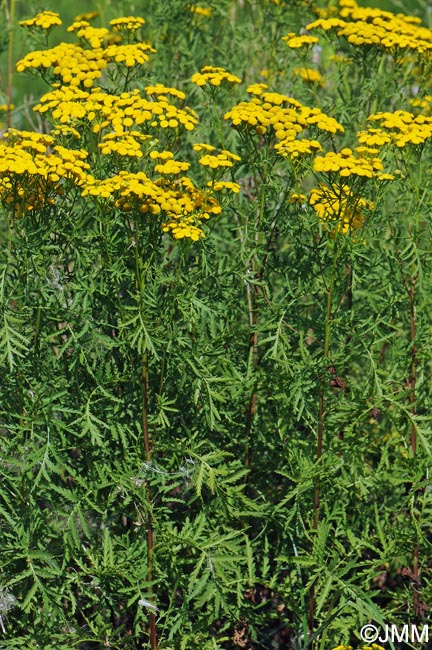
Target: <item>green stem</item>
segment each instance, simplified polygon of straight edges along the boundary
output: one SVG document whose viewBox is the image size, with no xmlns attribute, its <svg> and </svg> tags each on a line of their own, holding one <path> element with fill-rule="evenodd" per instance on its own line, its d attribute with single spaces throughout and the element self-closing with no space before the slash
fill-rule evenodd
<svg viewBox="0 0 432 650">
<path fill-rule="evenodd" d="M 332 311 L 333 296 L 336 277 L 336 270 L 338 255 L 337 244 L 335 244 L 335 252 L 333 262 L 332 274 L 327 292 L 327 298 L 325 324 L 324 344 L 323 353 L 323 363 L 324 367 L 321 378 L 319 402 L 319 411 L 318 422 L 316 459 L 318 463 L 322 457 L 323 449 L 324 427 L 325 405 L 325 390 L 327 379 L 326 372 L 329 360 L 329 353 L 331 333 Z M 317 530 L 319 521 L 320 497 L 320 480 L 318 474 L 315 485 L 314 502 L 313 530 Z"/>
<path fill-rule="evenodd" d="M 39 343 L 41 324 L 42 309 L 40 303 L 37 308 L 36 316 L 35 329 L 35 337 L 34 350 L 36 354 L 38 353 L 39 349 Z"/>
<path fill-rule="evenodd" d="M 148 412 L 149 379 L 148 366 L 148 358 L 146 352 L 142 356 L 141 378 L 142 392 L 142 427 L 144 439 L 146 462 L 150 464 L 152 456 L 149 433 Z M 148 559 L 147 578 L 149 585 L 149 591 L 152 592 L 154 557 L 154 542 L 153 521 L 151 507 L 152 494 L 149 484 L 146 485 L 146 497 L 148 506 L 147 523 L 147 551 Z M 157 650 L 157 634 L 155 613 L 149 612 L 149 631 L 151 650 Z"/>
<path fill-rule="evenodd" d="M 410 401 L 412 418 L 411 431 L 411 445 L 413 456 L 417 455 L 417 434 L 416 427 L 414 423 L 414 418 L 416 414 L 416 406 L 415 402 L 416 398 L 416 355 L 417 351 L 415 342 L 416 330 L 415 307 L 415 288 L 417 279 L 416 275 L 411 277 L 409 297 L 410 299 L 410 331 L 411 353 L 410 391 Z M 421 616 L 422 607 L 419 598 L 419 547 L 417 538 L 413 550 L 413 600 L 414 612 L 416 616 Z"/>
<path fill-rule="evenodd" d="M 258 359 L 258 336 L 257 331 L 252 330 L 256 324 L 256 318 L 254 312 L 254 308 L 251 285 L 246 280 L 246 297 L 249 320 L 249 324 L 252 329 L 249 342 L 249 360 L 252 356 L 251 370 L 251 374 L 254 375 L 256 370 Z M 244 465 L 245 469 L 249 469 L 251 460 L 251 451 L 250 446 L 252 425 L 256 414 L 257 396 L 256 390 L 254 385 L 248 405 L 246 415 L 245 440 L 245 454 Z M 247 473 L 245 476 L 245 486 L 247 485 Z"/>
<path fill-rule="evenodd" d="M 147 352 L 143 350 L 141 356 L 141 421 L 144 444 L 145 458 L 147 463 L 151 463 L 152 457 L 152 449 L 149 432 L 149 411 L 148 407 L 149 395 L 149 378 L 148 357 Z M 147 512 L 147 554 L 148 558 L 147 575 L 150 594 L 153 590 L 152 588 L 154 561 L 154 534 L 153 521 L 151 508 L 152 496 L 150 486 L 147 482 L 146 488 Z M 138 293 L 138 300 L 141 302 L 145 284 L 143 274 L 142 264 L 141 260 L 139 223 L 136 219 L 132 242 L 134 250 L 135 272 L 135 282 Z M 151 650 L 157 650 L 157 635 L 155 614 L 152 611 L 149 615 L 149 633 Z"/>
<path fill-rule="evenodd" d="M 335 240 L 332 272 L 327 292 L 323 356 L 323 369 L 321 377 L 319 399 L 319 406 L 316 453 L 317 469 L 317 475 L 315 480 L 314 495 L 313 520 L 313 531 L 317 531 L 319 523 L 319 519 L 321 495 L 320 466 L 323 450 L 325 411 L 325 392 L 327 380 L 327 369 L 329 365 L 329 354 L 331 335 L 332 312 L 333 298 L 339 252 L 336 241 Z M 315 586 L 313 583 L 310 588 L 309 597 L 308 626 L 311 634 L 313 633 L 314 625 L 314 617 L 316 602 Z"/>
<path fill-rule="evenodd" d="M 211 103 L 212 107 L 212 113 L 213 111 L 215 126 L 216 124 L 218 138 L 222 148 L 225 149 L 225 135 L 224 137 L 225 132 L 223 128 L 223 124 L 220 113 L 218 111 L 216 98 L 214 98 Z"/>
<path fill-rule="evenodd" d="M 253 386 L 246 413 L 245 440 L 245 456 L 244 465 L 245 469 L 249 469 L 251 462 L 251 432 L 256 413 L 257 405 L 257 393 L 255 379 L 256 372 L 258 364 L 258 335 L 257 328 L 258 316 L 256 309 L 255 293 L 250 283 L 246 279 L 246 295 L 249 325 L 251 329 L 249 344 L 249 359 L 252 358 L 251 369 L 252 380 Z M 250 270 L 253 279 L 257 279 L 263 273 L 264 269 L 263 264 L 258 262 L 258 248 L 261 242 L 260 237 L 262 231 L 264 216 L 267 183 L 265 181 L 268 171 L 267 157 L 264 166 L 264 171 L 260 175 L 263 180 L 260 184 L 260 198 L 255 219 L 255 249 L 252 260 L 252 268 Z M 255 183 L 259 182 L 254 167 L 254 175 Z M 245 474 L 245 489 L 247 484 L 248 474 Z M 258 190 L 258 185 L 256 185 L 256 190 Z"/>
<path fill-rule="evenodd" d="M 410 391 L 410 398 L 411 412 L 414 417 L 416 414 L 416 408 L 415 404 L 416 394 L 416 355 L 417 351 L 415 342 L 416 330 L 415 307 L 415 289 L 417 278 L 415 275 L 411 280 L 409 289 L 410 311 L 410 331 L 411 353 Z M 411 445 L 413 454 L 415 457 L 417 450 L 417 434 L 415 424 L 412 422 L 411 429 Z"/>
</svg>

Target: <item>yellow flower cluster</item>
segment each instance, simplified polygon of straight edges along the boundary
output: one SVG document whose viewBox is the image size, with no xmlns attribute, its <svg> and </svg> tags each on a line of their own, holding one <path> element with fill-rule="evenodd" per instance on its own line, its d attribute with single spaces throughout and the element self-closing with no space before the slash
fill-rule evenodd
<svg viewBox="0 0 432 650">
<path fill-rule="evenodd" d="M 322 156 L 316 156 L 313 165 L 314 171 L 325 173 L 336 173 L 340 176 L 344 177 L 355 176 L 371 178 L 383 170 L 383 164 L 379 157 L 373 157 L 373 150 L 368 150 L 362 147 L 359 153 L 357 150 L 357 155 L 349 148 L 344 148 L 338 153 L 330 152 Z"/>
<path fill-rule="evenodd" d="M 378 129 L 369 127 L 366 131 L 361 131 L 357 133 L 358 141 L 367 146 L 372 147 L 376 146 L 380 147 L 390 142 L 392 138 L 387 132 L 382 129 Z"/>
<path fill-rule="evenodd" d="M 421 54 L 432 51 L 432 30 L 420 25 L 420 19 L 400 13 L 396 14 L 378 9 L 358 6 L 355 0 L 340 0 L 339 17 L 324 19 L 320 18 L 306 26 L 308 30 L 320 29 L 326 31 L 335 30 L 337 35 L 344 38 L 353 45 L 369 46 L 373 45 L 394 54 L 401 50 L 410 50 Z"/>
<path fill-rule="evenodd" d="M 427 115 L 431 115 L 432 101 L 432 95 L 426 95 L 422 97 L 416 97 L 409 100 L 409 103 L 415 108 L 421 109 L 421 113 Z"/>
<path fill-rule="evenodd" d="M 275 145 L 275 149 L 280 155 L 289 157 L 294 159 L 302 155 L 310 155 L 322 150 L 321 144 L 316 140 L 311 140 L 306 138 L 298 139 L 290 139 L 288 138 Z"/>
<path fill-rule="evenodd" d="M 216 147 L 207 143 L 197 143 L 193 145 L 193 150 L 197 153 L 204 152 L 202 151 L 209 152 L 216 151 Z"/>
<path fill-rule="evenodd" d="M 254 84 L 248 88 L 248 92 L 254 96 L 247 102 L 241 102 L 224 115 L 225 119 L 231 121 L 232 125 L 240 130 L 252 129 L 260 135 L 269 135 L 276 138 L 275 150 L 281 155 L 295 158 L 302 154 L 309 154 L 321 149 L 321 145 L 317 140 L 300 137 L 306 129 L 310 132 L 322 132 L 334 134 L 338 132 L 343 132 L 343 128 L 334 118 L 330 117 L 317 108 L 306 107 L 296 100 L 280 93 L 268 92 L 266 84 Z"/>
<path fill-rule="evenodd" d="M 190 12 L 203 17 L 210 18 L 212 14 L 212 9 L 210 8 L 202 7 L 194 5 L 190 5 L 189 8 Z"/>
<path fill-rule="evenodd" d="M 80 185 L 86 181 L 88 175 L 86 170 L 90 169 L 90 165 L 86 161 L 88 154 L 85 150 L 68 149 L 60 145 L 55 145 L 55 139 L 50 135 L 12 129 L 8 129 L 4 134 L 0 145 L 2 149 L 1 164 L 2 162 L 1 173 L 9 171 L 18 174 L 38 175 L 51 181 L 58 181 L 62 178 L 72 179 L 75 184 Z"/>
<path fill-rule="evenodd" d="M 11 128 L 4 132 L 1 142 L 2 146 L 8 146 L 6 147 L 16 146 L 26 151 L 30 151 L 34 153 L 45 153 L 48 147 L 52 146 L 55 142 L 53 137 L 51 135 L 31 132 L 32 131 L 19 130 Z"/>
<path fill-rule="evenodd" d="M 119 133 L 109 133 L 102 136 L 102 141 L 98 145 L 102 153 L 106 155 L 113 153 L 123 156 L 141 158 L 143 154 L 141 147 L 141 143 L 145 140 L 149 139 L 151 136 L 143 134 L 137 131 L 126 131 Z"/>
<path fill-rule="evenodd" d="M 148 95 L 157 95 L 159 100 L 161 97 L 159 96 L 169 95 L 175 97 L 179 99 L 184 100 L 186 97 L 185 93 L 175 88 L 167 87 L 162 84 L 158 83 L 158 84 L 151 86 L 146 86 L 145 90 Z"/>
<path fill-rule="evenodd" d="M 184 161 L 180 161 L 171 159 L 164 163 L 160 163 L 155 166 L 155 171 L 160 174 L 168 176 L 172 175 L 176 175 L 182 172 L 187 171 L 190 167 L 190 163 Z"/>
<path fill-rule="evenodd" d="M 80 140 L 81 136 L 78 130 L 72 127 L 62 124 L 57 124 L 51 131 L 52 135 L 67 137 L 72 136 L 72 137 Z"/>
<path fill-rule="evenodd" d="M 9 129 L 4 133 L 0 143 L 0 201 L 7 207 L 14 207 L 15 216 L 20 217 L 33 209 L 40 210 L 46 205 L 54 203 L 53 197 L 62 193 L 62 186 L 66 181 L 80 187 L 87 181 L 89 165 L 86 161 L 87 157 L 87 152 L 83 150 L 71 150 L 56 144 L 52 136 L 32 132 Z"/>
<path fill-rule="evenodd" d="M 121 63 L 130 68 L 139 65 L 145 64 L 149 59 L 148 53 L 154 53 L 155 51 L 149 44 L 143 43 L 134 43 L 132 44 L 119 45 L 115 44 L 110 45 L 105 49 L 104 53 L 108 61 L 114 61 L 117 63 Z"/>
<path fill-rule="evenodd" d="M 198 86 L 204 86 L 207 84 L 214 86 L 220 86 L 222 83 L 227 84 L 232 84 L 241 83 L 241 79 L 238 77 L 228 72 L 222 67 L 204 66 L 199 73 L 196 73 L 192 76 L 191 81 Z"/>
<path fill-rule="evenodd" d="M 17 70 L 39 69 L 46 78 L 53 78 L 52 89 L 41 97 L 34 110 L 48 117 L 52 124 L 51 135 L 9 131 L 0 142 L 2 158 L 0 170 L 0 200 L 19 216 L 30 210 L 55 202 L 55 197 L 65 192 L 65 183 L 72 182 L 84 198 L 106 202 L 117 209 L 159 217 L 161 229 L 177 239 L 188 238 L 195 241 L 204 236 L 202 222 L 223 210 L 214 194 L 222 190 L 239 191 L 239 185 L 214 178 L 203 191 L 197 188 L 191 179 L 183 175 L 191 167 L 189 162 L 174 159 L 173 151 L 155 149 L 164 130 L 169 129 L 192 131 L 198 122 L 196 113 L 183 104 L 186 97 L 182 91 L 156 83 L 141 91 L 137 89 L 116 93 L 95 85 L 108 65 L 119 64 L 120 74 L 129 75 L 121 66 L 128 68 L 145 63 L 154 48 L 143 42 L 130 43 L 134 34 L 144 23 L 143 19 L 131 17 L 111 21 L 110 26 L 116 35 L 104 28 L 93 28 L 83 14 L 68 29 L 81 40 L 78 44 L 61 43 L 50 50 L 31 52 L 18 63 Z M 226 150 L 219 151 L 203 143 L 194 149 L 204 153 L 198 162 L 213 169 L 229 167 L 240 158 Z M 201 71 L 213 86 L 225 81 L 236 83 L 241 81 L 221 68 L 206 68 Z M 105 166 L 101 157 L 98 162 L 99 174 L 109 168 L 110 177 L 97 178 L 91 174 L 89 161 L 98 153 L 111 158 Z M 122 170 L 124 159 L 142 159 L 141 165 L 150 163 L 145 171 Z M 92 157 L 83 149 L 69 149 L 63 144 L 70 140 L 88 142 Z"/>
<path fill-rule="evenodd" d="M 92 132 L 98 133 L 105 128 L 120 134 L 127 130 L 146 123 L 148 127 L 159 128 L 177 128 L 182 125 L 188 131 L 193 130 L 198 121 L 195 112 L 186 107 L 181 109 L 170 103 L 164 95 L 159 96 L 157 101 L 151 98 L 142 97 L 138 90 L 123 93 L 119 95 L 111 94 L 97 88 L 93 88 L 90 93 L 70 86 L 57 88 L 41 97 L 39 104 L 35 105 L 34 110 L 41 113 L 50 112 L 53 118 L 61 123 L 73 126 L 78 124 L 85 119 L 92 124 Z"/>
<path fill-rule="evenodd" d="M 303 206 L 307 200 L 307 198 L 305 194 L 301 193 L 292 193 L 287 201 L 291 204 L 299 204 Z"/>
<path fill-rule="evenodd" d="M 239 193 L 240 189 L 240 184 L 228 181 L 208 181 L 208 185 L 211 189 L 215 191 L 219 191 L 227 189 L 235 193 Z"/>
<path fill-rule="evenodd" d="M 234 163 L 240 161 L 240 157 L 226 150 L 223 150 L 218 153 L 212 153 L 216 150 L 213 146 L 200 143 L 193 146 L 194 150 L 198 153 L 205 151 L 209 152 L 199 158 L 199 163 L 204 166 L 212 169 L 216 169 L 226 167 L 232 167 Z"/>
<path fill-rule="evenodd" d="M 18 62 L 16 68 L 18 72 L 38 69 L 45 73 L 51 70 L 54 77 L 54 82 L 58 81 L 63 84 L 91 88 L 110 64 L 119 65 L 124 65 L 128 68 L 144 65 L 149 59 L 149 54 L 156 52 L 149 44 L 141 42 L 122 44 L 114 41 L 122 38 L 105 28 L 98 28 L 91 26 L 87 20 L 79 20 L 68 27 L 68 32 L 74 32 L 81 42 L 73 44 L 62 43 L 48 50 L 38 50 L 28 54 Z M 135 18 L 133 25 L 142 25 L 143 19 Z M 125 23 L 126 27 L 131 23 L 131 19 L 127 18 Z M 118 24 L 117 31 L 121 31 Z"/>
<path fill-rule="evenodd" d="M 40 28 L 46 30 L 50 29 L 55 26 L 62 24 L 59 14 L 51 11 L 46 10 L 39 13 L 34 17 L 30 19 L 21 21 L 19 23 L 20 26 L 30 28 Z"/>
<path fill-rule="evenodd" d="M 358 134 L 359 141 L 367 144 L 372 130 L 372 137 L 375 131 L 379 131 L 381 135 L 381 140 L 384 139 L 400 148 L 410 144 L 415 145 L 423 145 L 427 139 L 432 138 L 432 116 L 420 115 L 415 116 L 411 113 L 403 110 L 399 110 L 394 112 L 380 112 L 369 117 L 368 121 L 375 121 L 379 122 L 381 128 L 377 130 L 373 129 Z M 375 143 L 380 145 L 380 142 Z"/>
<path fill-rule="evenodd" d="M 118 31 L 122 32 L 125 31 L 130 32 L 134 32 L 141 28 L 145 24 L 145 20 L 140 17 L 128 16 L 130 17 L 123 17 L 116 19 L 110 21 L 110 25 L 114 31 Z"/>
<path fill-rule="evenodd" d="M 80 32 L 81 30 L 85 30 L 87 27 L 91 27 L 89 21 L 81 18 L 76 18 L 74 22 L 69 26 L 67 28 L 67 32 Z M 109 34 L 108 30 L 104 29 L 103 31 L 105 35 Z M 86 32 L 82 32 L 83 35 Z"/>
<path fill-rule="evenodd" d="M 319 39 L 315 36 L 303 34 L 304 35 L 297 35 L 292 31 L 285 36 L 281 39 L 286 43 L 289 48 L 296 49 L 308 47 L 319 42 Z"/>
<path fill-rule="evenodd" d="M 152 150 L 149 155 L 150 159 L 155 160 L 157 159 L 160 160 L 166 161 L 174 158 L 174 153 L 168 150 L 160 151 L 156 150 Z"/>
<path fill-rule="evenodd" d="M 169 233 L 176 239 L 190 238 L 195 241 L 204 236 L 201 226 L 201 221 L 209 218 L 211 214 L 218 214 L 222 211 L 220 205 L 210 192 L 203 192 L 197 188 L 189 178 L 183 177 L 171 182 L 164 178 L 154 181 L 141 171 L 136 173 L 123 171 L 110 178 L 99 181 L 89 176 L 82 193 L 84 197 L 88 195 L 110 200 L 114 199 L 116 207 L 126 212 L 134 210 L 152 215 L 159 215 L 162 211 L 168 219 L 162 224 L 162 230 Z"/>
<path fill-rule="evenodd" d="M 305 82 L 322 86 L 324 85 L 324 81 L 321 74 L 318 70 L 306 67 L 299 68 L 294 68 L 293 70 L 294 74 L 300 76 Z"/>
<path fill-rule="evenodd" d="M 346 185 L 326 185 L 322 184 L 317 188 L 312 189 L 309 199 L 309 203 L 313 208 L 319 220 L 329 227 L 332 232 L 338 232 L 346 235 L 362 226 L 364 219 L 360 211 L 363 207 L 371 209 L 373 206 L 367 201 L 356 194 Z"/>
<path fill-rule="evenodd" d="M 53 73 L 60 82 L 67 85 L 89 88 L 93 86 L 96 80 L 102 76 L 102 71 L 107 67 L 108 62 L 102 55 L 102 50 L 84 50 L 80 45 L 72 44 L 62 43 L 48 50 L 37 50 L 28 54 L 16 64 L 16 68 L 17 72 L 23 72 L 30 69 L 41 69 L 44 73 L 48 68 L 52 68 Z"/>
<path fill-rule="evenodd" d="M 86 41 L 90 46 L 94 50 L 102 48 L 106 42 L 110 40 L 111 36 L 109 30 L 105 28 L 98 28 L 91 26 L 88 21 L 77 21 L 67 28 L 67 32 L 75 32 L 78 37 L 83 43 L 84 46 Z"/>
</svg>

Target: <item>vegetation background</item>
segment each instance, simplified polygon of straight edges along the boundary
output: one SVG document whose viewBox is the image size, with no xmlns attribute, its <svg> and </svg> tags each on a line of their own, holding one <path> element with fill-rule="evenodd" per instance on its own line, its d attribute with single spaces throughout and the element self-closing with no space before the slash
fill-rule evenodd
<svg viewBox="0 0 432 650">
<path fill-rule="evenodd" d="M 423 626 L 430 623 L 432 515 L 430 482 L 432 357 L 431 109 L 430 8 L 426 2 L 359 2 L 359 6 L 405 13 L 407 18 L 383 17 L 389 34 L 413 33 L 408 45 L 402 37 L 386 49 L 362 23 L 355 2 L 251 2 L 80 2 L 23 3 L 2 1 L 2 135 L 0 159 L 0 648 L 136 648 L 192 650 L 368 648 L 359 632 L 364 625 Z M 146 24 L 122 27 L 115 33 L 67 31 L 77 13 L 97 12 L 93 26 L 115 29 L 109 22 L 121 16 L 144 17 Z M 103 71 L 89 82 L 88 69 L 62 49 L 48 65 L 52 47 L 74 41 Z M 338 37 L 332 26 L 310 28 L 318 43 L 306 41 L 305 25 L 325 16 L 347 18 L 354 38 Z M 26 30 L 17 24 L 43 8 L 60 13 L 63 26 Z M 388 644 L 393 648 L 429 646 L 409 637 Z M 119 31 L 130 46 L 128 64 L 120 58 Z"/>
</svg>

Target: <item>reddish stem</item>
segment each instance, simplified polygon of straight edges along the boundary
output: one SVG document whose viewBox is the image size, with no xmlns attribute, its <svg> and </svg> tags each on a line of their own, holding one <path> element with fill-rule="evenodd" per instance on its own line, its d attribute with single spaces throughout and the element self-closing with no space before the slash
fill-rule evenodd
<svg viewBox="0 0 432 650">
<path fill-rule="evenodd" d="M 149 378 L 147 357 L 144 353 L 142 360 L 142 425 L 145 449 L 145 454 L 147 463 L 151 463 L 151 448 L 149 430 L 148 415 Z M 147 547 L 148 563 L 147 578 L 150 585 L 149 589 L 152 593 L 153 569 L 153 559 L 154 543 L 153 526 L 151 510 L 151 491 L 149 485 L 147 485 L 146 496 L 149 510 L 147 516 Z M 156 619 L 154 613 L 149 613 L 149 633 L 151 650 L 157 650 L 157 642 Z"/>
<path fill-rule="evenodd" d="M 416 276 L 412 277 L 409 289 L 410 309 L 410 329 L 411 351 L 411 368 L 409 384 L 410 384 L 410 398 L 411 412 L 413 419 L 416 414 L 416 356 L 417 350 L 415 342 L 416 329 L 415 310 L 415 288 L 417 280 Z M 415 616 L 421 616 L 421 604 L 419 598 L 419 549 L 418 542 L 416 541 L 413 552 L 413 604 Z M 417 433 L 414 421 L 411 422 L 411 446 L 414 457 L 417 452 Z"/>
</svg>

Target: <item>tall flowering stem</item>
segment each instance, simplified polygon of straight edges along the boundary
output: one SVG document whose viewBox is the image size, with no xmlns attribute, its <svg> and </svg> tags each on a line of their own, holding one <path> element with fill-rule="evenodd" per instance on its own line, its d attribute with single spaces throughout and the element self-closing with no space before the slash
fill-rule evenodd
<svg viewBox="0 0 432 650">
<path fill-rule="evenodd" d="M 417 280 L 417 275 L 412 275 L 408 287 L 409 292 L 410 314 L 410 333 L 411 353 L 410 376 L 409 380 L 410 388 L 410 402 L 412 419 L 411 426 L 411 447 L 414 458 L 417 453 L 417 432 L 414 420 L 416 413 L 416 387 L 417 363 L 416 328 L 415 301 L 415 292 Z M 419 576 L 419 547 L 417 539 L 413 551 L 413 600 L 414 612 L 416 616 L 420 616 L 422 610 L 420 601 L 418 588 L 420 583 Z"/>
<path fill-rule="evenodd" d="M 415 399 L 416 401 L 416 358 L 417 350 L 415 341 L 416 333 L 415 300 L 415 290 L 417 281 L 417 277 L 413 276 L 410 281 L 409 288 L 410 314 L 410 330 L 411 352 L 410 392 L 411 415 L 415 416 L 416 412 Z M 411 446 L 414 457 L 417 452 L 417 434 L 414 422 L 411 423 Z"/>
<path fill-rule="evenodd" d="M 323 363 L 324 367 L 321 378 L 320 387 L 319 405 L 316 456 L 317 462 L 320 462 L 323 451 L 325 404 L 325 390 L 327 378 L 326 371 L 328 365 L 331 333 L 332 311 L 332 307 L 337 264 L 339 254 L 337 246 L 337 242 L 335 242 L 335 252 L 334 252 L 332 273 L 327 293 L 323 355 Z M 318 473 L 316 481 L 314 495 L 314 504 L 313 529 L 317 530 L 319 521 L 320 499 L 320 478 Z"/>
<path fill-rule="evenodd" d="M 371 122 L 378 122 L 380 129 L 370 127 L 361 136 L 364 143 L 372 144 L 371 138 L 378 138 L 378 146 L 388 143 L 394 146 L 397 152 L 404 151 L 398 163 L 405 171 L 409 189 L 408 214 L 412 214 L 413 223 L 409 225 L 407 236 L 409 242 L 408 253 L 403 254 L 396 243 L 396 254 L 403 284 L 409 305 L 409 334 L 410 348 L 409 375 L 406 386 L 409 397 L 411 418 L 410 427 L 410 444 L 413 457 L 417 457 L 417 431 L 415 421 L 417 414 L 416 398 L 418 369 L 416 311 L 416 294 L 420 277 L 418 250 L 418 242 L 420 242 L 420 234 L 419 220 L 425 195 L 420 195 L 420 189 L 423 185 L 421 158 L 427 142 L 431 136 L 432 119 L 429 109 L 430 103 L 429 98 L 411 100 L 411 104 L 421 111 L 417 114 L 407 111 L 379 112 L 367 118 Z M 424 611 L 424 606 L 419 599 L 419 548 L 417 532 L 418 528 L 416 521 L 416 538 L 413 551 L 412 583 L 413 587 L 413 608 L 416 616 L 421 617 Z M 397 241 L 393 225 L 389 219 L 389 229 Z M 407 492 L 412 491 L 413 483 L 407 483 Z M 409 261 L 409 273 L 405 272 L 406 262 Z M 413 493 L 414 502 L 417 495 Z"/>
<path fill-rule="evenodd" d="M 409 301 L 410 337 L 410 373 L 408 381 L 411 418 L 411 448 L 414 458 L 417 454 L 417 432 L 414 419 L 417 413 L 416 402 L 417 359 L 416 330 L 416 308 L 415 304 L 416 298 L 416 288 L 418 276 L 414 271 L 410 278 L 404 280 L 405 288 L 407 292 Z M 419 549 L 418 540 L 416 539 L 413 550 L 413 566 L 412 570 L 413 592 L 413 607 L 415 616 L 421 616 L 422 610 L 422 605 L 419 598 L 419 587 L 420 583 L 419 572 Z"/>
<path fill-rule="evenodd" d="M 141 374 L 140 378 L 141 390 L 141 422 L 144 445 L 145 459 L 147 464 L 151 463 L 152 457 L 152 442 L 150 438 L 149 423 L 149 377 L 148 356 L 147 351 L 143 349 L 141 355 Z M 153 578 L 154 556 L 154 530 L 151 506 L 152 500 L 152 494 L 150 485 L 146 482 L 147 520 L 147 577 L 150 594 L 153 590 L 152 586 Z M 135 279 L 136 289 L 138 293 L 138 301 L 142 301 L 143 294 L 145 287 L 144 275 L 145 271 L 142 267 L 142 253 L 140 245 L 140 219 L 135 219 L 135 232 L 131 233 L 134 252 L 135 272 Z M 155 612 L 149 611 L 149 634 L 151 650 L 157 650 L 157 634 Z"/>
<path fill-rule="evenodd" d="M 409 329 L 410 351 L 409 376 L 406 382 L 406 386 L 408 390 L 411 416 L 410 433 L 410 444 L 413 457 L 417 456 L 417 431 L 415 422 L 415 418 L 417 414 L 416 399 L 417 377 L 417 363 L 418 365 L 416 338 L 417 333 L 416 329 L 416 289 L 419 277 L 416 267 L 412 269 L 409 277 L 405 276 L 404 271 L 404 266 L 401 255 L 401 251 L 397 248 L 396 253 L 405 291 L 409 302 Z M 413 550 L 412 567 L 413 601 L 413 608 L 416 616 L 421 616 L 422 610 L 422 605 L 419 598 L 419 587 L 420 583 L 419 572 L 419 546 L 416 538 Z M 409 482 L 406 488 L 408 493 L 412 488 L 413 484 Z M 416 241 L 415 233 L 410 233 L 412 242 Z"/>
<path fill-rule="evenodd" d="M 314 492 L 313 521 L 312 525 L 314 533 L 318 530 L 321 498 L 321 485 L 319 465 L 323 454 L 325 415 L 325 400 L 327 377 L 327 369 L 329 365 L 329 358 L 331 335 L 332 309 L 339 254 L 339 250 L 337 236 L 334 242 L 333 261 L 331 275 L 327 290 L 326 310 L 324 328 L 323 361 L 323 368 L 320 380 L 319 402 L 318 409 L 317 443 L 316 448 L 317 474 L 315 481 Z M 314 624 L 314 615 L 316 603 L 315 587 L 313 583 L 310 588 L 309 597 L 308 626 L 310 634 L 313 634 Z"/>
<path fill-rule="evenodd" d="M 294 162 L 304 155 L 310 155 L 323 149 L 317 140 L 298 136 L 309 127 L 313 130 L 333 133 L 344 130 L 337 122 L 320 111 L 303 105 L 293 98 L 277 92 L 269 91 L 267 84 L 252 84 L 246 89 L 251 99 L 239 103 L 223 116 L 237 130 L 246 153 L 246 159 L 254 162 L 251 167 L 253 190 L 249 200 L 256 202 L 254 225 L 255 242 L 251 260 L 247 259 L 246 300 L 250 330 L 248 352 L 250 373 L 247 378 L 255 376 L 258 363 L 258 316 L 256 306 L 256 296 L 258 292 L 267 300 L 265 289 L 255 283 L 263 278 L 268 256 L 275 234 L 280 209 L 298 179 Z M 289 173 L 286 177 L 282 191 L 280 205 L 276 207 L 268 220 L 268 200 L 275 167 L 282 157 L 288 161 Z M 246 409 L 245 444 L 245 468 L 250 466 L 251 431 L 256 414 L 257 400 L 256 382 L 254 380 Z M 247 243 L 247 223 L 241 243 Z M 263 256 L 259 257 L 259 250 L 263 251 Z"/>
<path fill-rule="evenodd" d="M 257 329 L 258 321 L 258 315 L 256 311 L 256 293 L 252 284 L 246 278 L 245 282 L 246 290 L 246 298 L 250 330 L 249 349 L 249 358 L 251 361 L 251 375 L 255 377 L 258 364 L 258 333 Z M 266 193 L 266 166 L 265 164 L 260 174 L 260 169 L 253 168 L 253 174 L 255 189 L 256 191 L 260 190 L 260 195 L 257 205 L 255 220 L 255 245 L 258 249 L 260 232 L 262 224 Z M 248 470 L 251 462 L 251 435 L 253 423 L 256 415 L 257 405 L 257 391 L 255 381 L 253 381 L 253 388 L 247 405 L 246 414 L 245 439 L 245 457 L 244 466 Z M 259 264 L 256 249 L 252 258 L 251 267 L 248 271 L 254 280 L 257 277 Z M 244 140 L 246 147 L 249 148 L 250 143 L 247 137 Z M 249 159 L 254 160 L 253 155 L 249 155 Z M 247 473 L 244 480 L 247 481 Z"/>
<path fill-rule="evenodd" d="M 148 361 L 147 354 L 143 354 L 142 359 L 141 379 L 142 391 L 142 426 L 145 448 L 146 462 L 149 463 L 152 455 L 149 435 L 148 412 L 149 382 Z M 147 548 L 148 564 L 147 575 L 150 591 L 152 591 L 153 571 L 154 536 L 151 504 L 152 494 L 148 484 L 146 490 L 146 497 L 148 505 L 147 526 Z M 152 650 L 157 650 L 157 639 L 156 620 L 154 612 L 149 612 L 149 632 L 151 647 Z"/>
<path fill-rule="evenodd" d="M 357 148 L 355 154 L 351 149 L 345 148 L 339 153 L 331 152 L 322 157 L 316 157 L 314 163 L 314 171 L 324 173 L 327 181 L 311 191 L 310 202 L 317 216 L 322 223 L 323 230 L 328 232 L 328 245 L 332 258 L 330 277 L 328 283 L 323 279 L 326 290 L 326 303 L 324 325 L 324 337 L 322 359 L 322 368 L 319 386 L 317 438 L 316 451 L 317 473 L 315 480 L 312 529 L 315 534 L 318 530 L 320 519 L 321 489 L 320 465 L 324 450 L 326 389 L 328 374 L 332 367 L 330 359 L 330 350 L 334 296 L 342 245 L 339 238 L 347 236 L 355 237 L 355 233 L 363 224 L 362 210 L 369 207 L 368 201 L 360 197 L 357 190 L 363 189 L 363 177 L 371 177 L 383 168 L 380 159 L 367 157 L 361 148 Z M 313 633 L 316 602 L 315 585 L 311 584 L 309 595 L 308 627 L 311 634 Z M 349 304 L 352 308 L 352 272 L 351 267 L 348 276 Z M 351 177 L 351 185 L 346 184 L 346 179 Z"/>
</svg>

